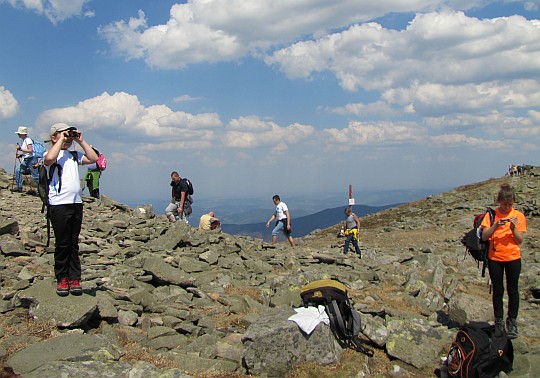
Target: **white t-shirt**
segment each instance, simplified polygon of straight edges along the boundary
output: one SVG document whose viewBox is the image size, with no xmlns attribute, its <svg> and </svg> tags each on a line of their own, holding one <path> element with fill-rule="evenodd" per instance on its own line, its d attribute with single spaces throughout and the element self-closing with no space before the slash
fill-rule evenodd
<svg viewBox="0 0 540 378">
<path fill-rule="evenodd" d="M 29 146 L 32 145 L 33 147 L 33 142 L 31 138 L 27 137 L 23 140 L 21 147 L 22 150 L 28 150 Z M 24 152 L 22 156 L 25 158 L 33 156 L 33 153 Z"/>
<path fill-rule="evenodd" d="M 283 202 L 281 202 L 276 206 L 275 213 L 276 218 L 278 221 L 287 218 L 286 214 L 284 213 L 289 210 L 288 209 L 287 205 Z"/>
<path fill-rule="evenodd" d="M 54 168 L 53 176 L 49 186 L 49 201 L 50 205 L 60 205 L 67 204 L 82 203 L 82 194 L 80 182 L 78 166 L 82 164 L 82 158 L 84 155 L 80 152 L 76 151 L 77 161 L 75 161 L 71 152 L 67 150 L 60 150 L 56 163 L 62 167 L 61 172 L 61 188 L 59 188 L 60 181 L 58 176 L 59 172 L 58 166 Z M 53 165 L 45 167 L 49 176 L 49 171 Z M 45 156 L 47 154 L 48 150 L 44 155 Z"/>
</svg>

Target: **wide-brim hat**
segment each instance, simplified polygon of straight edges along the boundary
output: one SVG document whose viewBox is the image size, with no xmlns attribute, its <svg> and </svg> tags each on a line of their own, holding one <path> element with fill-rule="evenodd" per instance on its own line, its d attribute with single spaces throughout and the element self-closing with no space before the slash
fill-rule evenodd
<svg viewBox="0 0 540 378">
<path fill-rule="evenodd" d="M 69 124 L 63 123 L 56 123 L 51 126 L 50 133 L 51 136 L 56 134 L 56 133 L 68 130 L 76 130 L 76 127 L 72 126 L 67 125 Z"/>
<path fill-rule="evenodd" d="M 19 126 L 17 131 L 15 133 L 20 135 L 23 134 L 28 134 L 28 132 L 27 127 L 23 126 Z"/>
</svg>

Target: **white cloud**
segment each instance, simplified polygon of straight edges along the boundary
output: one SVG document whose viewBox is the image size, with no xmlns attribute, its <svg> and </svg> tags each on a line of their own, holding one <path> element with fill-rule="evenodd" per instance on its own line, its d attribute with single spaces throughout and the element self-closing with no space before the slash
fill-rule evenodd
<svg viewBox="0 0 540 378">
<path fill-rule="evenodd" d="M 480 20 L 467 16 L 460 12 L 446 11 L 417 15 L 404 31 L 385 29 L 380 25 L 372 23 L 352 26 L 342 32 L 331 34 L 315 40 L 299 42 L 275 52 L 265 60 L 267 64 L 277 65 L 291 78 L 309 78 L 317 72 L 328 71 L 333 72 L 345 90 L 354 91 L 360 88 L 382 90 L 397 86 L 406 86 L 414 80 L 431 83 L 456 84 L 464 82 L 480 82 L 529 77 L 540 69 L 540 20 L 527 20 L 520 16 Z"/>
<path fill-rule="evenodd" d="M 81 102 L 75 106 L 52 109 L 44 112 L 39 116 L 38 124 L 47 130 L 51 124 L 61 121 L 78 126 L 82 129 L 98 130 L 104 133 L 119 135 L 129 134 L 142 136 L 153 139 L 161 139 L 165 138 L 177 141 L 195 138 L 208 137 L 209 129 L 221 127 L 222 123 L 218 115 L 214 113 L 194 114 L 173 111 L 165 105 L 156 105 L 145 107 L 136 96 L 121 92 L 110 95 L 106 92 L 98 96 Z"/>
<path fill-rule="evenodd" d="M 18 102 L 11 92 L 4 87 L 5 86 L 0 86 L 0 119 L 5 119 L 13 117 L 18 111 L 19 107 Z"/>
<path fill-rule="evenodd" d="M 257 55 L 270 49 L 308 37 L 325 35 L 327 30 L 342 28 L 352 24 L 383 16 L 389 12 L 416 12 L 432 10 L 442 6 L 455 5 L 459 9 L 465 9 L 476 5 L 482 1 L 470 1 L 466 2 L 435 0 L 414 0 L 405 2 L 400 0 L 363 1 L 353 0 L 332 1 L 308 0 L 192 0 L 184 4 L 176 4 L 171 7 L 169 21 L 165 24 L 149 26 L 144 12 L 140 10 L 136 18 L 131 18 L 127 21 L 121 20 L 104 26 L 99 29 L 103 37 L 108 41 L 115 52 L 129 59 L 137 59 L 144 58 L 148 65 L 165 69 L 180 69 L 191 63 L 229 61 L 236 60 L 250 54 Z M 297 52 L 301 54 L 301 47 L 297 45 Z M 314 70 L 318 67 L 312 60 Z"/>
<path fill-rule="evenodd" d="M 417 143 L 426 140 L 426 130 L 413 122 L 377 122 L 373 123 L 353 121 L 349 123 L 347 129 L 340 129 L 334 128 L 326 129 L 321 132 L 321 136 L 324 143 L 331 144 L 354 145 L 386 145 L 408 143 Z"/>
<path fill-rule="evenodd" d="M 539 9 L 539 8 L 538 4 L 531 1 L 526 1 L 524 5 L 524 9 L 528 11 L 535 11 Z"/>
<path fill-rule="evenodd" d="M 484 138 L 480 138 L 470 137 L 465 135 L 459 134 L 446 134 L 442 135 L 436 136 L 430 138 L 433 144 L 442 145 L 450 147 L 461 146 L 466 145 L 488 149 L 499 149 L 508 148 L 509 144 L 508 141 L 502 140 L 488 140 Z"/>
<path fill-rule="evenodd" d="M 351 114 L 359 116 L 379 115 L 383 114 L 387 116 L 399 115 L 408 110 L 404 109 L 398 109 L 392 108 L 390 104 L 381 100 L 376 102 L 367 104 L 359 103 L 351 103 L 344 106 L 336 107 L 327 109 L 329 112 L 342 115 L 347 115 Z"/>
<path fill-rule="evenodd" d="M 409 88 L 388 89 L 382 94 L 382 98 L 389 103 L 404 106 L 411 106 L 418 115 L 431 115 L 477 111 L 481 111 L 485 109 L 524 109 L 540 106 L 540 82 L 530 79 L 524 79 L 505 82 L 488 82 L 477 84 L 472 83 L 460 85 L 446 85 L 438 83 L 429 83 L 421 84 L 417 81 L 413 82 Z"/>
<path fill-rule="evenodd" d="M 263 121 L 255 116 L 249 116 L 231 120 L 227 126 L 227 130 L 223 137 L 223 144 L 228 147 L 237 148 L 253 148 L 261 146 L 273 146 L 278 151 L 284 151 L 285 147 L 290 144 L 294 144 L 306 139 L 314 134 L 315 130 L 312 126 L 295 123 L 283 128 L 276 123 Z"/>
<path fill-rule="evenodd" d="M 85 4 L 89 3 L 92 0 L 6 0 L 6 2 L 14 7 L 21 7 L 44 15 L 55 25 L 67 19 L 78 16 L 85 17 L 94 17 L 94 11 L 84 9 Z"/>
<path fill-rule="evenodd" d="M 173 99 L 174 102 L 176 103 L 180 103 L 193 101 L 198 100 L 201 98 L 199 97 L 193 97 L 189 95 L 185 94 L 187 95 L 181 95 L 174 98 Z"/>
</svg>

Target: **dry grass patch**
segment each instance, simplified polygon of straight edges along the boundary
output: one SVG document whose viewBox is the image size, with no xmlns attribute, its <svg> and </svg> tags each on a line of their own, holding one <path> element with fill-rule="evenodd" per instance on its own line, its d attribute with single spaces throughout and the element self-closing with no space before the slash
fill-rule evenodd
<svg viewBox="0 0 540 378">
<path fill-rule="evenodd" d="M 249 287 L 235 287 L 231 285 L 230 285 L 225 289 L 225 293 L 229 295 L 248 297 L 257 301 L 262 304 L 261 292 L 261 288 Z"/>
<path fill-rule="evenodd" d="M 376 349 L 374 356 L 369 358 L 362 354 L 351 349 L 344 351 L 338 364 L 323 366 L 313 362 L 308 362 L 297 365 L 286 377 L 289 378 L 310 378 L 314 377 L 323 378 L 344 378 L 362 376 L 362 372 L 371 377 L 381 377 L 386 376 L 391 366 L 391 362 L 384 352 Z"/>
<path fill-rule="evenodd" d="M 237 314 L 223 309 L 223 307 L 203 307 L 196 310 L 200 311 L 204 316 L 210 317 L 214 323 L 217 329 L 224 330 L 232 328 L 244 328 L 241 323 L 242 318 L 247 314 L 243 313 Z"/>
<path fill-rule="evenodd" d="M 189 374 L 196 378 L 243 378 L 247 376 L 244 374 L 239 373 L 235 372 L 222 372 L 208 371 L 210 372 L 191 373 Z"/>
<path fill-rule="evenodd" d="M 349 289 L 349 296 L 357 303 L 366 303 L 362 300 L 368 295 L 374 297 L 378 300 L 373 305 L 379 304 L 381 308 L 398 308 L 401 310 L 408 311 L 414 313 L 421 314 L 421 307 L 417 305 L 405 294 L 397 287 L 386 283 L 382 283 L 379 285 L 370 287 L 369 290 L 364 289 L 360 290 Z"/>
<path fill-rule="evenodd" d="M 20 322 L 14 323 L 8 322 L 6 317 L 0 318 L 0 324 L 4 328 L 5 337 L 16 336 L 24 336 L 26 337 L 31 336 L 40 338 L 42 340 L 52 339 L 60 335 L 55 325 L 52 325 L 44 321 L 34 320 L 28 313 L 21 313 L 16 315 L 20 320 Z M 10 356 L 19 351 L 31 345 L 31 340 L 27 341 L 23 341 L 6 345 L 7 354 Z"/>
<path fill-rule="evenodd" d="M 121 346 L 122 345 L 124 347 L 125 351 L 120 360 L 121 361 L 130 363 L 134 363 L 138 361 L 144 361 L 149 363 L 159 368 L 164 368 L 168 369 L 175 368 L 180 368 L 175 362 L 166 359 L 156 355 L 152 353 L 146 348 L 141 346 L 137 342 L 123 338 L 119 332 Z"/>
</svg>

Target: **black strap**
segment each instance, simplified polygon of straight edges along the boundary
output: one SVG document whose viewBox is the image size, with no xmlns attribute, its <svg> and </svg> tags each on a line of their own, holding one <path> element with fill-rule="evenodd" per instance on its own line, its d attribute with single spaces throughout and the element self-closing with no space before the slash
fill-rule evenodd
<svg viewBox="0 0 540 378">
<path fill-rule="evenodd" d="M 337 328 L 342 335 L 347 338 L 352 337 L 351 332 L 347 329 L 345 324 L 343 320 L 343 316 L 340 316 L 341 313 L 336 300 L 332 300 L 329 304 L 331 314 L 332 314 L 330 321 L 334 320 L 334 323 L 337 323 L 338 328 Z"/>
<path fill-rule="evenodd" d="M 345 347 L 353 349 L 358 352 L 360 352 L 370 357 L 374 355 L 374 351 L 363 345 L 363 341 L 359 339 L 357 335 L 353 335 L 353 330 L 348 328 L 344 321 L 340 310 L 336 300 L 330 300 L 325 305 L 326 310 L 329 317 L 331 330 L 341 347 Z M 349 327 L 353 326 L 352 321 Z"/>
<path fill-rule="evenodd" d="M 47 206 L 47 213 L 46 217 L 47 223 L 47 242 L 46 246 L 49 247 L 50 241 L 50 230 L 51 226 L 49 210 L 49 206 Z"/>
<path fill-rule="evenodd" d="M 486 270 L 488 262 L 489 246 L 489 241 L 488 241 L 485 246 L 486 251 L 485 252 L 484 261 L 483 259 L 481 278 L 485 277 Z M 490 214 L 489 215 L 490 219 L 490 226 L 493 226 L 495 218 L 496 215 L 494 210 L 492 208 L 488 207 L 486 210 L 486 215 Z"/>
</svg>

